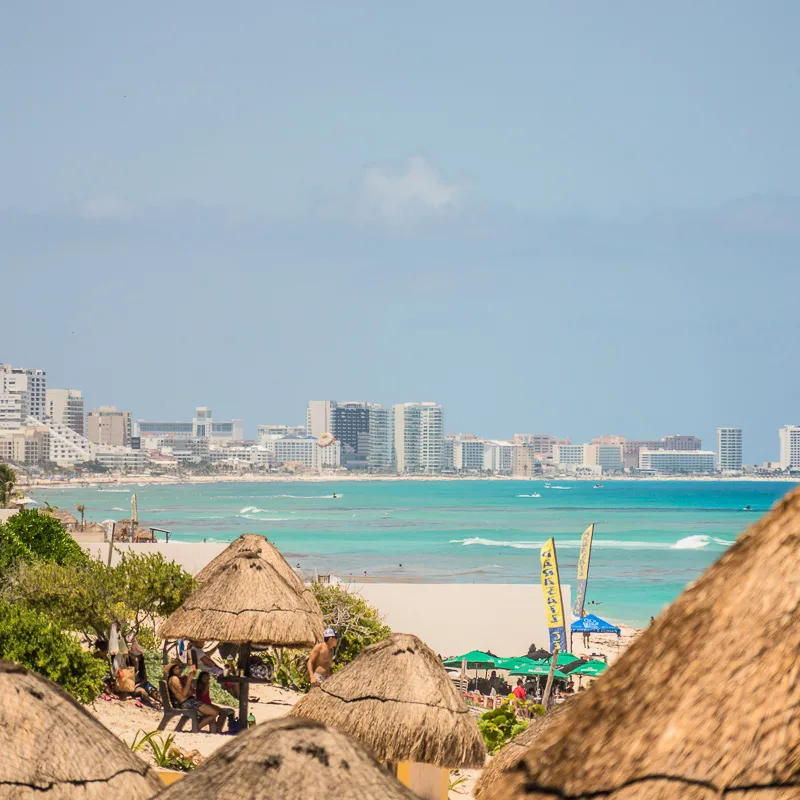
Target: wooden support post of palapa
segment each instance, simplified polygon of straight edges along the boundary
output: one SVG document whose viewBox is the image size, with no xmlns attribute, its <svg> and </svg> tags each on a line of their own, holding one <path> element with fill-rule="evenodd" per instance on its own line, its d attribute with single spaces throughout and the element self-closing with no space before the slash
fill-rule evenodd
<svg viewBox="0 0 800 800">
<path fill-rule="evenodd" d="M 554 680 L 554 674 L 557 664 L 559 649 L 555 647 L 551 657 L 551 662 L 542 702 L 543 706 L 547 712 L 551 690 Z"/>
<path fill-rule="evenodd" d="M 240 731 L 246 730 L 247 726 L 249 695 L 249 681 L 239 683 L 240 696 L 239 697 L 239 719 Z M 238 665 L 240 675 L 249 678 L 249 672 L 251 647 L 250 643 L 244 643 L 240 645 Z"/>
</svg>

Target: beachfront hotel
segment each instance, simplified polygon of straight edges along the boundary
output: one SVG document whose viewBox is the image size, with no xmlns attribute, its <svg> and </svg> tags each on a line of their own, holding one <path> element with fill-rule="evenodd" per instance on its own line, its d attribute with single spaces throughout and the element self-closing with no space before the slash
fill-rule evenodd
<svg viewBox="0 0 800 800">
<path fill-rule="evenodd" d="M 131 412 L 117 409 L 115 405 L 109 405 L 90 411 L 87 417 L 87 430 L 86 437 L 92 442 L 99 445 L 107 445 L 127 447 L 131 445 L 132 431 Z"/>
<path fill-rule="evenodd" d="M 717 429 L 718 457 L 718 467 L 721 472 L 742 472 L 742 428 L 722 427 Z"/>
<path fill-rule="evenodd" d="M 16 368 L 6 364 L 0 364 L 0 427 L 8 429 L 18 428 L 24 425 L 29 416 L 43 421 L 47 416 L 47 380 L 45 371 L 31 368 Z"/>
<path fill-rule="evenodd" d="M 716 467 L 716 455 L 713 451 L 691 450 L 652 450 L 642 449 L 639 454 L 640 458 L 639 469 L 661 473 L 702 473 L 713 472 Z"/>
<path fill-rule="evenodd" d="M 192 421 L 180 422 L 167 422 L 136 420 L 134 427 L 134 436 L 141 438 L 142 447 L 149 449 L 158 449 L 155 440 L 170 439 L 189 439 L 193 438 L 217 441 L 243 441 L 243 420 L 235 419 L 228 421 L 214 421 L 211 408 L 205 407 L 197 407 Z"/>
<path fill-rule="evenodd" d="M 780 452 L 780 468 L 784 470 L 800 469 L 800 426 L 794 425 L 787 425 L 779 430 Z"/>
<path fill-rule="evenodd" d="M 84 415 L 84 403 L 82 391 L 73 389 L 46 389 L 47 418 L 52 421 L 64 425 L 82 436 L 85 432 Z"/>
<path fill-rule="evenodd" d="M 421 472 L 433 473 L 442 471 L 443 456 L 444 420 L 442 406 L 432 402 L 395 404 L 393 408 L 394 444 L 397 473 Z"/>
</svg>

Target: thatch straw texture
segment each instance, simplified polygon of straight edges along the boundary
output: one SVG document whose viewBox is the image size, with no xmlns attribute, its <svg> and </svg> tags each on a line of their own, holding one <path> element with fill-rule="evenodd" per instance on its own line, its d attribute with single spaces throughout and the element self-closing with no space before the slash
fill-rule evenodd
<svg viewBox="0 0 800 800">
<path fill-rule="evenodd" d="M 236 551 L 216 567 L 177 611 L 172 614 L 158 631 L 162 638 L 208 639 L 239 644 L 248 642 L 290 647 L 312 646 L 321 640 L 323 625 L 321 610 L 311 590 L 305 586 L 274 546 L 263 537 L 248 534 L 235 541 Z"/>
<path fill-rule="evenodd" d="M 218 568 L 228 563 L 243 552 L 256 552 L 268 558 L 275 549 L 266 537 L 254 534 L 243 534 L 233 542 L 215 558 L 208 563 L 195 577 L 197 581 L 201 583 L 208 579 Z M 298 583 L 302 586 L 302 581 L 298 578 Z M 296 575 L 292 569 L 292 574 Z"/>
<path fill-rule="evenodd" d="M 45 508 L 41 512 L 52 517 L 61 523 L 64 528 L 69 530 L 79 525 L 78 520 L 73 514 L 65 510 L 57 508 Z"/>
<path fill-rule="evenodd" d="M 548 728 L 516 769 L 511 769 L 486 798 L 603 798 L 647 800 L 676 797 L 703 800 L 714 798 L 800 798 L 800 491 L 795 491 L 752 527 L 633 644 L 628 651 Z"/>
<path fill-rule="evenodd" d="M 16 664 L 0 660 L 0 796 L 17 800 L 77 798 L 84 800 L 105 800 L 116 797 L 132 800 L 146 800 L 164 788 L 155 771 L 56 685 Z"/>
<path fill-rule="evenodd" d="M 164 800 L 183 800 L 188 797 L 206 800 L 351 800 L 413 800 L 416 796 L 399 782 L 353 739 L 315 721 L 292 718 L 282 718 L 257 726 L 228 743 L 201 766 L 173 785 L 160 796 Z"/>
<path fill-rule="evenodd" d="M 364 649 L 353 662 L 305 696 L 293 707 L 292 714 L 320 720 L 354 736 L 372 750 L 382 762 L 414 761 L 448 768 L 481 767 L 486 759 L 485 745 L 476 723 L 436 655 L 418 638 L 409 634 L 395 633 L 385 640 Z"/>
<path fill-rule="evenodd" d="M 535 717 L 531 719 L 527 728 L 507 744 L 494 756 L 486 767 L 481 773 L 473 789 L 473 797 L 477 800 L 481 800 L 488 795 L 507 771 L 517 765 L 550 726 L 563 712 L 572 701 L 572 697 L 567 703 L 555 706 L 543 717 Z"/>
</svg>

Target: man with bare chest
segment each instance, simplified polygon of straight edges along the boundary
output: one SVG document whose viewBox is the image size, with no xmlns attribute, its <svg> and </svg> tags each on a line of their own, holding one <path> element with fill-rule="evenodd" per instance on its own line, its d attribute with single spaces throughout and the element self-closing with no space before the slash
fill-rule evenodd
<svg viewBox="0 0 800 800">
<path fill-rule="evenodd" d="M 315 645 L 310 654 L 307 664 L 310 680 L 312 687 L 320 685 L 323 681 L 330 677 L 332 673 L 332 659 L 334 651 L 337 645 L 337 639 L 335 631 L 329 628 L 324 631 L 323 638 L 323 642 Z"/>
</svg>

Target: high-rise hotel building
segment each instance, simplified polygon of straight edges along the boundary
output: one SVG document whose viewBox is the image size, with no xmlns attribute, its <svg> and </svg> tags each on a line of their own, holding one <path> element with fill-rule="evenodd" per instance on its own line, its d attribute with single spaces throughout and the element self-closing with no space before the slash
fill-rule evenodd
<svg viewBox="0 0 800 800">
<path fill-rule="evenodd" d="M 393 408 L 394 444 L 396 468 L 399 473 L 412 472 L 437 473 L 443 469 L 443 446 L 444 430 L 443 409 L 441 405 L 430 402 L 394 404 Z"/>
<path fill-rule="evenodd" d="M 718 467 L 721 472 L 740 472 L 742 469 L 742 428 L 722 427 L 717 429 L 717 439 Z"/>
</svg>

